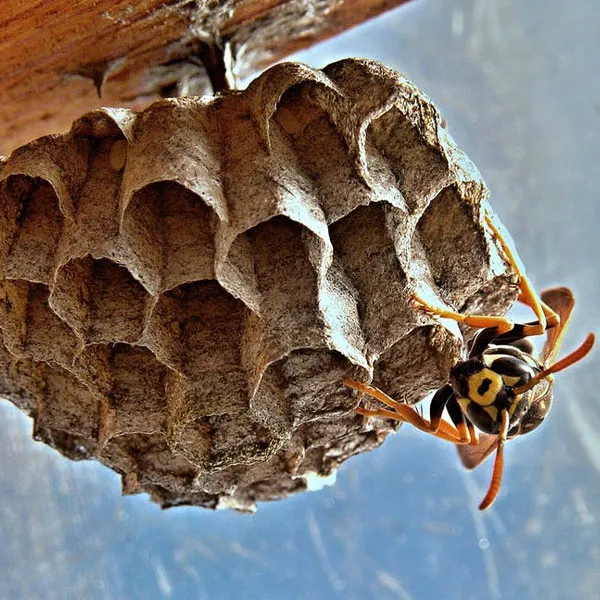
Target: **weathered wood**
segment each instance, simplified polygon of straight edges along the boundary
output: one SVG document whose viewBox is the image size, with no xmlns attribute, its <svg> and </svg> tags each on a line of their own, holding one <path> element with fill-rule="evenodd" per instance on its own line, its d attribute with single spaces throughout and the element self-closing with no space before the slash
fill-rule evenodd
<svg viewBox="0 0 600 600">
<path fill-rule="evenodd" d="M 160 96 L 208 92 L 210 88 L 200 57 L 205 43 L 223 40 L 235 57 L 235 72 L 240 76 L 248 75 L 287 55 L 327 38 L 396 6 L 408 0 L 229 0 L 217 2 L 146 0 L 82 0 L 76 3 L 65 0 L 48 0 L 42 3 L 30 1 L 5 3 L 0 14 L 0 74 L 0 154 L 7 154 L 15 147 L 41 135 L 66 130 L 74 118 L 91 109 L 106 105 L 139 108 Z"/>
</svg>

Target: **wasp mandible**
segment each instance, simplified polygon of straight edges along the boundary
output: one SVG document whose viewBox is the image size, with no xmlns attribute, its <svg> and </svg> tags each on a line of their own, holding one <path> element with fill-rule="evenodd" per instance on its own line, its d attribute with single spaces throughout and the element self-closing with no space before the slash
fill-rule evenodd
<svg viewBox="0 0 600 600">
<path fill-rule="evenodd" d="M 346 378 L 344 384 L 379 400 L 390 409 L 369 410 L 357 407 L 356 412 L 364 416 L 389 418 L 409 423 L 421 430 L 456 444 L 461 461 L 466 468 L 472 469 L 481 464 L 495 449 L 496 453 L 490 486 L 478 509 L 485 510 L 493 504 L 501 487 L 503 467 L 503 449 L 506 440 L 531 432 L 540 425 L 550 410 L 552 399 L 553 375 L 579 361 L 588 354 L 594 343 L 594 334 L 590 333 L 579 347 L 561 360 L 557 358 L 574 305 L 574 294 L 566 287 L 547 289 L 538 297 L 517 258 L 487 212 L 485 221 L 519 280 L 518 300 L 533 309 L 536 320 L 523 324 L 515 323 L 505 317 L 462 314 L 433 305 L 416 295 L 412 296 L 416 306 L 432 316 L 447 318 L 480 330 L 472 339 L 465 357 L 451 368 L 448 384 L 437 390 L 431 401 L 429 422 L 413 407 L 396 401 L 375 387 Z M 544 334 L 548 334 L 541 356 L 537 356 L 529 337 Z M 446 422 L 442 417 L 445 408 L 452 423 Z"/>
</svg>

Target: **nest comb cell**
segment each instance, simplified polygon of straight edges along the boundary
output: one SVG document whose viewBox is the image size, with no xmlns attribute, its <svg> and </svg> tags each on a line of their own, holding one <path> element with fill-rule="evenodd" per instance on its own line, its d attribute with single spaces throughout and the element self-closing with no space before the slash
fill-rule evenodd
<svg viewBox="0 0 600 600">
<path fill-rule="evenodd" d="M 341 382 L 344 375 L 373 382 L 394 397 L 413 404 L 444 382 L 463 345 L 458 331 L 415 310 L 408 302 L 412 291 L 426 289 L 441 303 L 477 311 L 505 311 L 515 295 L 511 276 L 480 216 L 488 194 L 476 168 L 455 145 L 431 101 L 404 77 L 373 61 L 347 59 L 318 70 L 296 63 L 282 63 L 261 74 L 246 90 L 209 97 L 160 100 L 139 113 L 115 108 L 94 111 L 76 120 L 68 134 L 44 137 L 17 149 L 0 163 L 0 393 L 33 418 L 34 436 L 73 460 L 94 459 L 121 474 L 125 493 L 146 492 L 163 507 L 186 504 L 251 510 L 257 501 L 278 499 L 308 488 L 315 477 L 330 477 L 348 457 L 377 447 L 398 425 L 382 419 L 368 421 L 353 412 L 360 399 Z"/>
</svg>

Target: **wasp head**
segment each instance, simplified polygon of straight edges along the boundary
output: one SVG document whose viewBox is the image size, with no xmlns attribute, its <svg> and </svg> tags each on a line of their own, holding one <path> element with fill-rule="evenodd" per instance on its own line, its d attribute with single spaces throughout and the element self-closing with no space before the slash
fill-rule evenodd
<svg viewBox="0 0 600 600">
<path fill-rule="evenodd" d="M 481 356 L 460 362 L 451 369 L 450 382 L 462 411 L 479 430 L 491 434 L 498 434 L 501 424 L 501 411 L 507 410 L 509 414 L 509 437 L 529 432 L 539 425 L 549 410 L 551 398 L 551 383 L 546 379 L 541 380 L 531 389 L 523 393 L 515 393 L 516 389 L 528 384 L 543 367 L 530 354 L 513 346 L 494 346 L 485 350 Z"/>
</svg>

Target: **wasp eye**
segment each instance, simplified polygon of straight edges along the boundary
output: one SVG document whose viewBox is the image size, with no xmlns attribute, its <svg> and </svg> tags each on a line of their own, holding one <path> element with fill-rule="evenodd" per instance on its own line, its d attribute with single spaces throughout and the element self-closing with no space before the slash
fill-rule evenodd
<svg viewBox="0 0 600 600">
<path fill-rule="evenodd" d="M 528 382 L 534 375 L 532 367 L 523 360 L 510 356 L 503 356 L 494 360 L 492 364 L 493 370 L 501 376 L 505 385 L 509 387 L 517 387 Z"/>
</svg>

